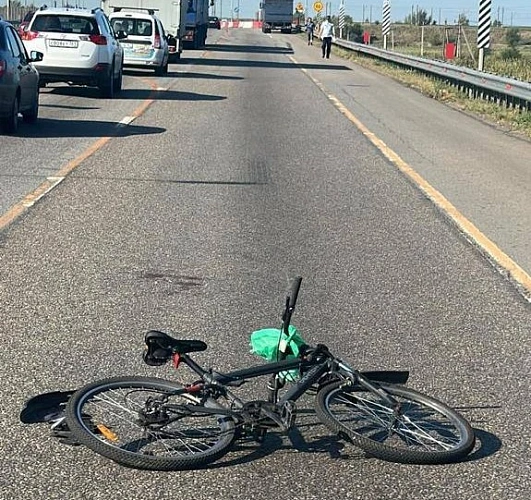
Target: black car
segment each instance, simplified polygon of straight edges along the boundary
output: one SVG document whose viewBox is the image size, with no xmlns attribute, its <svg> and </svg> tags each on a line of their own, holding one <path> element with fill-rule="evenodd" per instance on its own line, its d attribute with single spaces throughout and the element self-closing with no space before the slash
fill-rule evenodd
<svg viewBox="0 0 531 500">
<path fill-rule="evenodd" d="M 39 75 L 32 63 L 42 60 L 43 54 L 39 52 L 34 52 L 29 56 L 14 26 L 0 18 L 0 129 L 7 133 L 13 133 L 17 131 L 18 125 L 18 116 L 21 112 L 24 121 L 31 124 L 37 120 L 39 105 Z"/>
<path fill-rule="evenodd" d="M 210 28 L 221 29 L 221 23 L 219 18 L 214 16 L 209 16 L 208 27 Z"/>
</svg>

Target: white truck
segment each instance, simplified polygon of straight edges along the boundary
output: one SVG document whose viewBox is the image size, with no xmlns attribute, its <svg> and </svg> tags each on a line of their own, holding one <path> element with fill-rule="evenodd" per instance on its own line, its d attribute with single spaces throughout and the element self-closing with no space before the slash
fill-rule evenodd
<svg viewBox="0 0 531 500">
<path fill-rule="evenodd" d="M 283 33 L 292 33 L 293 14 L 294 12 L 293 0 L 262 0 L 260 4 L 260 19 L 262 22 L 262 32 L 266 33 L 270 33 L 273 31 L 279 31 Z"/>
<path fill-rule="evenodd" d="M 157 17 L 161 20 L 168 39 L 170 59 L 174 60 L 180 58 L 183 48 L 183 42 L 186 31 L 186 15 L 188 7 L 188 0 L 101 0 L 101 7 L 107 15 L 111 14 L 115 8 L 144 9 L 142 10 L 152 9 Z"/>
<path fill-rule="evenodd" d="M 186 32 L 184 38 L 185 48 L 198 49 L 204 47 L 207 37 L 208 25 L 209 3 L 213 6 L 214 2 L 211 0 L 182 0 L 187 3 L 186 24 Z"/>
</svg>

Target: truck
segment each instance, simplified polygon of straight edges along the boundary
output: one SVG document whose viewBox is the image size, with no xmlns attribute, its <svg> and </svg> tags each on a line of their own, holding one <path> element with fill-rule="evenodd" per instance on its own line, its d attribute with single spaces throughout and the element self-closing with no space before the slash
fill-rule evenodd
<svg viewBox="0 0 531 500">
<path fill-rule="evenodd" d="M 196 49 L 204 47 L 207 37 L 209 18 L 209 6 L 214 4 L 214 0 L 182 0 L 188 3 L 187 4 L 184 41 L 185 48 Z"/>
<path fill-rule="evenodd" d="M 266 33 L 270 33 L 273 31 L 279 31 L 282 33 L 292 33 L 293 14 L 294 12 L 293 0 L 263 0 L 260 4 L 260 19 L 262 22 L 262 32 Z"/>
<path fill-rule="evenodd" d="M 170 60 L 180 59 L 184 44 L 186 17 L 188 6 L 188 0 L 101 0 L 101 7 L 108 16 L 118 8 L 127 9 L 138 9 L 143 11 L 152 10 L 162 23 L 168 39 Z"/>
</svg>

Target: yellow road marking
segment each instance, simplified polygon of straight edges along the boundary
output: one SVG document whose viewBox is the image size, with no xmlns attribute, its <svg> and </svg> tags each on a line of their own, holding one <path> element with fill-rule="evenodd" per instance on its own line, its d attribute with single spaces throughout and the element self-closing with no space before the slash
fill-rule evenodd
<svg viewBox="0 0 531 500">
<path fill-rule="evenodd" d="M 62 181 L 66 176 L 79 166 L 82 162 L 86 160 L 110 141 L 111 137 L 102 137 L 93 143 L 78 156 L 64 165 L 55 173 L 44 181 L 35 189 L 24 196 L 24 198 L 9 208 L 4 214 L 0 215 L 0 231 L 7 227 Z M 143 114 L 154 101 L 154 98 L 148 98 L 139 105 L 134 111 L 131 116 L 126 117 L 129 123 Z M 147 79 L 142 79 L 153 91 L 157 91 L 157 84 Z M 124 122 L 120 125 L 124 126 Z M 120 121 L 117 125 L 119 127 Z"/>
<path fill-rule="evenodd" d="M 372 132 L 330 92 L 326 89 L 324 85 L 315 78 L 304 68 L 300 68 L 327 97 L 343 115 L 348 118 L 365 137 L 392 163 L 403 173 L 440 209 L 451 219 L 466 236 L 470 240 L 493 262 L 500 268 L 504 270 L 523 292 L 524 297 L 531 303 L 531 276 L 484 234 L 470 221 L 447 199 L 431 185 L 394 151 Z M 293 57 L 288 56 L 295 64 L 300 65 Z"/>
</svg>

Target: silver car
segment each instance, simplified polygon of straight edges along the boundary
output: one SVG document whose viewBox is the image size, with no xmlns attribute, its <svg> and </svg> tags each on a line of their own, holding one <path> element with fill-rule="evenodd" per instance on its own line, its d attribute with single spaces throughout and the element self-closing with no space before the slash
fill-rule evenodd
<svg viewBox="0 0 531 500">
<path fill-rule="evenodd" d="M 148 9 L 144 12 L 138 12 L 144 9 L 137 9 L 129 11 L 125 8 L 117 8 L 109 16 L 112 28 L 117 33 L 122 34 L 120 43 L 124 50 L 124 66 L 135 68 L 152 68 L 160 77 L 168 72 L 169 49 L 166 35 L 162 23 L 152 10 Z"/>
<path fill-rule="evenodd" d="M 42 61 L 43 54 L 39 52 L 33 52 L 29 56 L 15 28 L 9 23 L 0 19 L 0 129 L 7 133 L 15 133 L 18 127 L 19 113 L 21 114 L 25 123 L 32 123 L 37 120 L 39 105 L 39 75 L 32 62 Z"/>
</svg>

